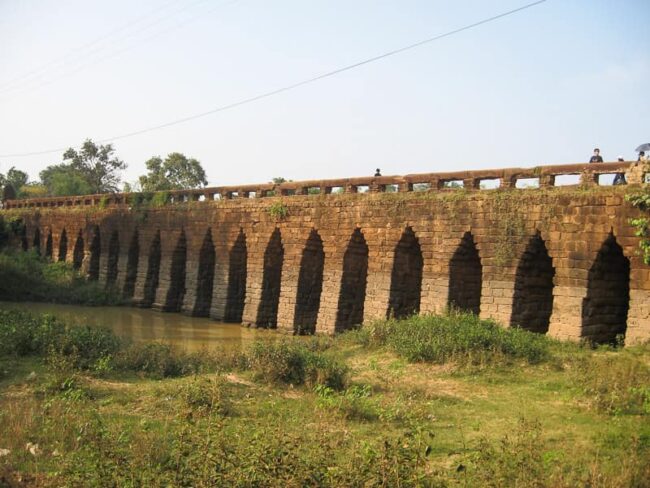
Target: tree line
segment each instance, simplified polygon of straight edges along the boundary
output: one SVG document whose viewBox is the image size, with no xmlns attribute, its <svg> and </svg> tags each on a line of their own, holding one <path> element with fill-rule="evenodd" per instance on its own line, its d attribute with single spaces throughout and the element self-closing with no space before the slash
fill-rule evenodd
<svg viewBox="0 0 650 488">
<path fill-rule="evenodd" d="M 48 166 L 39 173 L 39 180 L 31 181 L 27 173 L 12 166 L 5 174 L 0 173 L 0 187 L 2 200 L 56 196 L 68 196 L 118 192 L 122 183 L 121 172 L 127 168 L 127 164 L 117 156 L 112 144 L 98 145 L 88 138 L 78 151 L 70 147 L 63 154 L 61 163 Z M 200 162 L 175 151 L 164 158 L 156 155 L 145 162 L 147 173 L 139 177 L 136 184 L 124 183 L 121 190 L 126 192 L 139 191 L 147 192 L 199 188 L 207 185 L 206 174 Z"/>
</svg>

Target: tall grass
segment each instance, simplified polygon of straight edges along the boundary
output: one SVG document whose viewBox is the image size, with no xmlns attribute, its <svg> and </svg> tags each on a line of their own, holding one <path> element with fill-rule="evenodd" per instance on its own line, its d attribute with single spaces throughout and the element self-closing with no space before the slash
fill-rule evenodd
<svg viewBox="0 0 650 488">
<path fill-rule="evenodd" d="M 478 365 L 515 360 L 524 360 L 532 364 L 543 362 L 549 358 L 552 341 L 544 336 L 515 328 L 504 328 L 492 321 L 479 319 L 476 315 L 456 313 L 442 316 L 430 315 L 415 316 L 402 320 L 389 320 L 372 322 L 353 334 L 354 340 L 369 345 L 387 346 L 411 362 L 449 363 Z"/>
<path fill-rule="evenodd" d="M 102 305 L 121 304 L 122 300 L 114 289 L 108 289 L 97 282 L 89 281 L 73 268 L 70 263 L 58 262 L 53 262 L 39 256 L 33 251 L 25 252 L 7 250 L 0 252 L 0 300 L 13 301 L 34 301 L 81 304 L 88 305 Z"/>
</svg>

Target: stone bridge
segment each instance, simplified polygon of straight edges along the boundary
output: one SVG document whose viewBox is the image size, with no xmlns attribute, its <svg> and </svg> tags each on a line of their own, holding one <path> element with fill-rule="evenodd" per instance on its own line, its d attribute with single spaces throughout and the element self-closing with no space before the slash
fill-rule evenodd
<svg viewBox="0 0 650 488">
<path fill-rule="evenodd" d="M 644 186 L 645 170 L 635 163 L 604 163 L 332 180 L 210 188 L 152 194 L 115 194 L 13 201 L 5 202 L 4 216 L 21 216 L 25 225 L 16 242 L 25 249 L 33 248 L 53 260 L 68 261 L 94 279 L 118 290 L 135 305 L 298 333 L 335 333 L 372 319 L 444 311 L 453 306 L 499 322 L 564 339 L 610 342 L 623 333 L 627 344 L 650 339 L 650 269 L 638 254 L 639 240 L 628 220 L 641 214 L 623 199 L 627 190 Z M 607 174 L 625 172 L 628 186 L 599 185 Z"/>
</svg>

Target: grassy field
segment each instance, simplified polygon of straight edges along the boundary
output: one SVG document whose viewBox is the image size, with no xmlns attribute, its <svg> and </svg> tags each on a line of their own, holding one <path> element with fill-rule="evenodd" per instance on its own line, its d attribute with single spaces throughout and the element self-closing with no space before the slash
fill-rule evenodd
<svg viewBox="0 0 650 488">
<path fill-rule="evenodd" d="M 163 345 L 135 345 L 122 342 L 106 331 L 67 327 L 53 318 L 0 310 L 0 486 L 349 486 L 650 487 L 650 346 L 616 349 L 563 344 L 521 330 L 506 330 L 471 316 L 417 317 L 402 321 L 378 322 L 335 338 L 294 338 L 254 344 L 246 350 L 184 354 Z"/>
</svg>

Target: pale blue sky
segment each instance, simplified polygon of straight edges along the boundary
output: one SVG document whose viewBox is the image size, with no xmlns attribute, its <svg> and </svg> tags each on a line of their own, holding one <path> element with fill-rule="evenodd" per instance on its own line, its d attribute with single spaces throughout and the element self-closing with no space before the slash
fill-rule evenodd
<svg viewBox="0 0 650 488">
<path fill-rule="evenodd" d="M 650 142 L 650 0 L 548 0 L 542 4 L 498 21 L 261 101 L 176 126 L 114 142 L 118 154 L 130 165 L 123 177 L 131 182 L 144 172 L 144 163 L 149 157 L 179 151 L 201 160 L 213 185 L 262 182 L 279 175 L 296 180 L 369 175 L 379 166 L 385 175 L 586 161 L 597 144 L 608 161 L 621 154 L 630 160 L 638 143 Z M 527 0 L 426 0 L 108 0 L 0 0 L 0 154 L 22 153 L 77 145 L 87 138 L 102 139 L 198 113 L 287 85 L 524 5 Z M 0 159 L 0 173 L 15 165 L 35 178 L 44 166 L 62 161 L 60 153 Z"/>
</svg>

